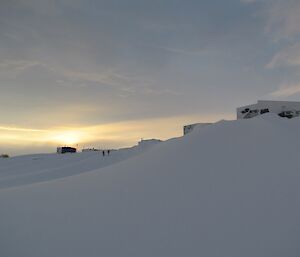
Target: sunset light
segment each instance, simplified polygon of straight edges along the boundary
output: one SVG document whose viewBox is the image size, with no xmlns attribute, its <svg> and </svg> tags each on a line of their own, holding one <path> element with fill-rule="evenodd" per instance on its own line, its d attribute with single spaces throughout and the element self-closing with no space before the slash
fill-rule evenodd
<svg viewBox="0 0 300 257">
<path fill-rule="evenodd" d="M 171 137 L 177 137 L 182 135 L 182 125 L 191 123 L 195 120 L 200 121 L 206 121 L 210 122 L 217 121 L 224 117 L 230 119 L 234 117 L 229 114 L 223 114 L 219 115 L 199 116 L 182 116 L 154 119 L 146 119 L 123 122 L 94 125 L 93 126 L 53 127 L 45 129 L 37 128 L 28 128 L 18 127 L 0 126 L 0 144 L 4 144 L 10 147 L 17 147 L 21 149 L 34 147 L 35 148 L 41 148 L 51 152 L 55 150 L 57 146 L 65 146 L 65 145 L 82 147 L 87 146 L 91 147 L 98 146 L 106 148 L 112 148 L 127 147 L 135 144 L 142 138 L 157 138 L 165 140 Z"/>
<path fill-rule="evenodd" d="M 52 0 L 0 0 L 0 257 L 201 257 L 300 257 L 300 167 L 299 163 L 300 93 L 300 0 Z"/>
<path fill-rule="evenodd" d="M 65 145 L 74 145 L 79 143 L 83 140 L 84 136 L 84 135 L 82 132 L 78 131 L 64 131 L 60 132 L 56 132 L 56 134 L 49 138 L 54 142 L 57 142 L 58 144 Z"/>
</svg>

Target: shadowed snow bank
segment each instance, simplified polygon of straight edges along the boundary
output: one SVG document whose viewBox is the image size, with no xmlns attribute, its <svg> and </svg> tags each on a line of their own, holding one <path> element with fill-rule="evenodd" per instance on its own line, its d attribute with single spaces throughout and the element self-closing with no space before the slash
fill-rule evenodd
<svg viewBox="0 0 300 257">
<path fill-rule="evenodd" d="M 143 154 L 101 169 L 52 181 L 0 190 L 0 256 L 13 257 L 83 257 L 142 257 L 196 257 L 294 257 L 300 255 L 300 179 L 299 156 L 300 143 L 299 136 L 300 119 L 287 120 L 271 115 L 264 115 L 250 120 L 225 121 L 194 131 L 185 137 L 159 144 Z"/>
</svg>

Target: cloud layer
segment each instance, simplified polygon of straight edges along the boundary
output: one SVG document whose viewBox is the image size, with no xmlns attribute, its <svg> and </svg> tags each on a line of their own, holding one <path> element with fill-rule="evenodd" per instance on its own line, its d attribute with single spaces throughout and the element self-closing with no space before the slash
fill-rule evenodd
<svg viewBox="0 0 300 257">
<path fill-rule="evenodd" d="M 171 117 L 214 117 L 217 113 L 233 117 L 235 108 L 241 105 L 253 102 L 264 97 L 296 100 L 298 93 L 297 87 L 300 77 L 299 59 L 300 29 L 299 19 L 300 3 L 296 0 L 230 0 L 226 1 L 212 0 L 165 1 L 121 0 L 60 0 L 56 1 L 44 0 L 13 1 L 1 1 L 0 16 L 0 98 L 1 106 L 0 111 L 2 127 L 27 127 L 40 130 L 63 126 L 74 127 L 102 126 L 106 124 L 167 119 Z M 153 137 L 162 137 L 169 128 L 153 129 Z M 142 127 L 140 134 L 146 129 Z"/>
</svg>

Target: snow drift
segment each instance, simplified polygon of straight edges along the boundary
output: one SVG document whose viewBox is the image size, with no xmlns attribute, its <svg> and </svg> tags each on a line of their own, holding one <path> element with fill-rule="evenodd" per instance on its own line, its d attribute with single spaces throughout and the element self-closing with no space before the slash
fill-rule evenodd
<svg viewBox="0 0 300 257">
<path fill-rule="evenodd" d="M 299 133 L 300 119 L 286 120 L 270 114 L 248 120 L 223 121 L 208 127 L 197 129 L 185 137 L 158 144 L 146 152 L 110 166 L 85 173 L 51 181 L 9 188 L 0 190 L 0 256 L 11 257 L 97 257 L 183 257 L 294 257 L 300 255 L 300 186 L 299 152 L 300 146 Z"/>
<path fill-rule="evenodd" d="M 140 154 L 162 141 L 152 140 L 147 140 L 145 143 L 141 142 L 136 146 L 129 148 L 124 148 L 117 151 L 111 151 L 109 157 L 108 155 L 102 156 L 102 151 L 87 152 L 72 154 L 39 154 L 19 156 L 8 159 L 0 159 L 0 189 L 5 188 L 53 180 L 65 177 L 88 172 L 96 169 L 105 167 L 130 158 L 133 156 Z"/>
</svg>

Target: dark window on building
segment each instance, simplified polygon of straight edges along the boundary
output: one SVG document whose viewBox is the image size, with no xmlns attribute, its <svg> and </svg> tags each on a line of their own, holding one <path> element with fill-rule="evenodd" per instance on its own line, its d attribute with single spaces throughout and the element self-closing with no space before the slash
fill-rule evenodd
<svg viewBox="0 0 300 257">
<path fill-rule="evenodd" d="M 266 109 L 262 109 L 260 110 L 260 114 L 269 113 L 269 109 L 267 107 Z"/>
</svg>

